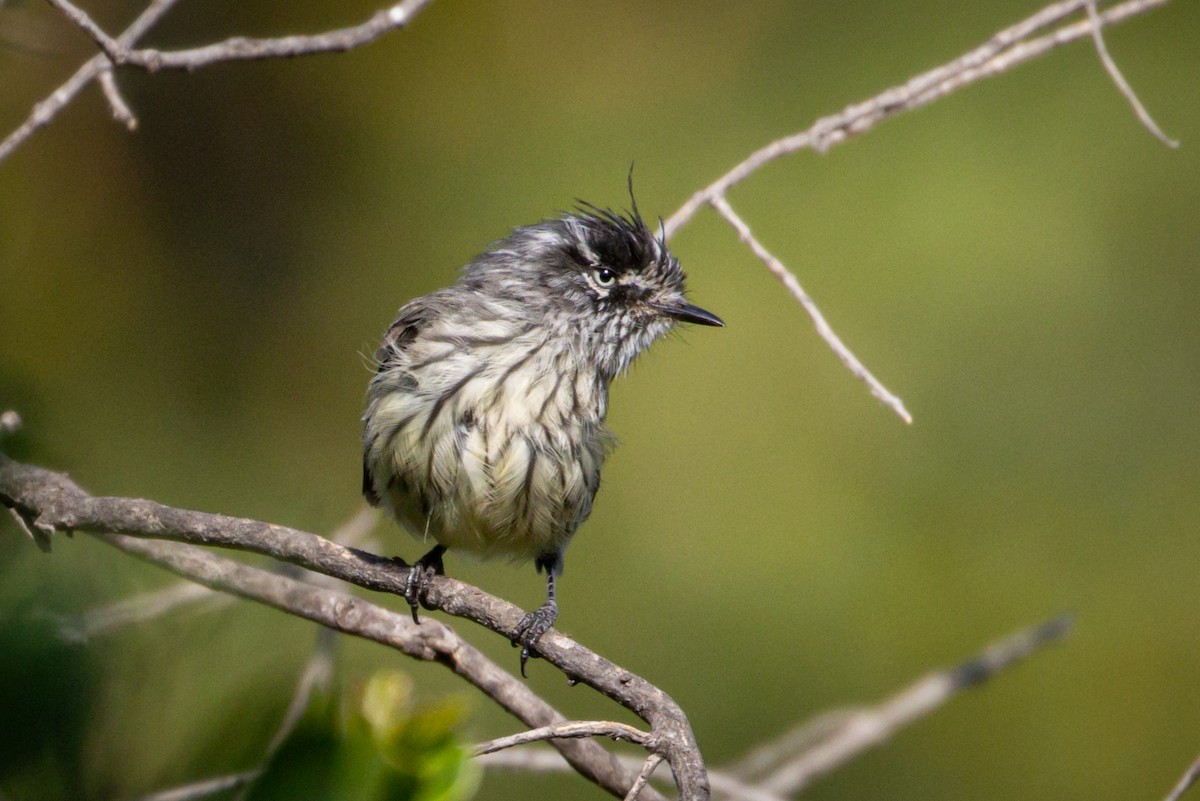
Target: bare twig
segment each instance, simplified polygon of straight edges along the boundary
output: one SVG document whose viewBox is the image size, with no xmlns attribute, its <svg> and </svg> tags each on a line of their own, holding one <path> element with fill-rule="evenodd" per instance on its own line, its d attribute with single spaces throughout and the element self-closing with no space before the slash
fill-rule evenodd
<svg viewBox="0 0 1200 801">
<path fill-rule="evenodd" d="M 874 396 L 892 409 L 907 423 L 912 423 L 912 418 L 901 399 L 889 391 L 860 361 L 845 345 L 833 330 L 809 295 L 805 291 L 794 274 L 756 239 L 748 225 L 732 208 L 722 194 L 713 198 L 711 203 L 721 216 L 727 220 L 737 233 L 739 237 L 766 266 L 771 273 L 782 282 L 789 292 L 802 306 L 808 314 L 822 339 L 827 343 L 851 374 L 865 382 Z"/>
<path fill-rule="evenodd" d="M 159 618 L 179 608 L 207 600 L 213 602 L 213 609 L 233 601 L 230 596 L 214 593 L 204 586 L 188 581 L 181 581 L 160 589 L 139 594 L 87 611 L 81 615 L 64 620 L 62 626 L 63 635 L 74 641 L 85 641 L 94 637 L 103 636 L 131 625 Z"/>
<path fill-rule="evenodd" d="M 52 4 L 93 39 L 112 63 L 118 66 L 133 66 L 152 72 L 165 69 L 193 70 L 221 62 L 294 57 L 351 50 L 374 41 L 388 32 L 405 27 L 430 0 L 404 0 L 378 12 L 359 25 L 316 34 L 265 38 L 232 37 L 214 44 L 183 50 L 132 49 L 129 45 L 107 35 L 89 15 L 68 0 L 48 0 Z"/>
<path fill-rule="evenodd" d="M 103 51 L 85 62 L 66 82 L 34 107 L 29 117 L 0 143 L 0 161 L 4 160 L 37 131 L 51 122 L 92 81 L 99 79 L 116 119 L 132 131 L 137 120 L 122 98 L 112 78 L 103 77 L 117 64 L 126 64 L 152 71 L 159 69 L 192 69 L 224 61 L 288 57 L 348 50 L 371 42 L 388 32 L 406 25 L 430 0 L 405 0 L 380 11 L 360 25 L 309 36 L 291 36 L 268 39 L 233 38 L 214 44 L 182 51 L 136 50 L 132 48 L 173 6 L 178 0 L 152 0 L 130 26 L 115 39 L 108 35 L 83 11 L 68 0 L 49 0 L 52 4 L 96 41 Z"/>
<path fill-rule="evenodd" d="M 519 682 L 483 657 L 444 626 L 426 618 L 420 626 L 398 627 L 397 615 L 336 591 L 311 585 L 180 545 L 185 542 L 226 547 L 258 553 L 373 590 L 403 595 L 408 572 L 387 559 L 342 546 L 310 533 L 257 521 L 172 508 L 146 500 L 90 496 L 62 474 L 18 463 L 0 454 L 0 502 L 14 509 L 31 529 L 47 536 L 60 529 L 93 531 L 106 542 L 208 586 L 265 603 L 328 626 L 387 644 L 415 657 L 445 663 L 532 728 L 560 723 L 565 719 Z M 539 643 L 539 651 L 546 660 L 634 712 L 649 723 L 660 751 L 667 756 L 684 799 L 708 798 L 708 782 L 702 758 L 685 715 L 666 693 L 551 629 Z M 428 598 L 429 606 L 479 623 L 510 638 L 523 612 L 513 605 L 454 579 L 435 577 Z M 615 764 L 568 756 L 583 775 L 623 797 L 636 776 Z M 589 741 L 554 740 L 555 747 L 565 751 L 568 746 L 598 745 Z M 128 535 L 178 541 L 173 543 L 141 540 Z"/>
<path fill-rule="evenodd" d="M 117 85 L 116 80 L 111 68 L 106 68 L 99 73 L 98 80 L 103 92 L 109 104 L 115 120 L 125 126 L 127 130 L 131 132 L 137 129 L 138 121 L 122 95 Z"/>
<path fill-rule="evenodd" d="M 886 741 L 902 728 L 930 714 L 963 690 L 980 684 L 1027 657 L 1044 646 L 1059 640 L 1070 630 L 1070 619 L 1064 616 L 1036 627 L 1024 630 L 991 645 L 977 657 L 953 669 L 932 673 L 875 707 L 850 712 L 842 724 L 829 733 L 820 741 L 793 755 L 779 748 L 773 760 L 764 759 L 763 748 L 752 755 L 757 770 L 773 762 L 769 774 L 753 784 L 769 793 L 787 797 L 809 786 L 812 782 L 865 751 Z M 746 765 L 727 766 L 726 772 L 746 778 Z"/>
<path fill-rule="evenodd" d="M 734 213 L 727 200 L 728 191 L 772 161 L 807 148 L 824 154 L 829 148 L 906 111 L 917 109 L 968 85 L 999 74 L 1059 46 L 1091 34 L 1107 70 L 1131 102 L 1143 123 L 1169 144 L 1146 113 L 1108 55 L 1100 34 L 1101 28 L 1163 4 L 1168 0 L 1130 0 L 1101 14 L 1094 9 L 1094 0 L 1066 0 L 1047 6 L 1025 20 L 994 35 L 981 46 L 944 65 L 917 76 L 862 103 L 851 105 L 838 114 L 821 118 L 804 131 L 774 141 L 756 151 L 712 183 L 698 191 L 664 222 L 664 237 L 671 238 L 705 205 L 713 207 L 735 230 L 740 237 L 785 285 L 814 321 L 819 333 L 853 375 L 866 383 L 873 395 L 909 424 L 913 421 L 900 399 L 874 377 L 833 331 L 813 301 L 801 288 L 794 275 L 753 237 L 747 224 Z M 1090 20 L 1063 27 L 1035 40 L 1028 37 L 1067 18 L 1086 6 L 1090 11 Z"/>
<path fill-rule="evenodd" d="M 651 753 L 647 757 L 634 783 L 628 792 L 625 797 L 625 801 L 635 801 L 639 795 L 646 786 L 658 765 L 663 761 L 664 757 L 658 753 Z"/>
<path fill-rule="evenodd" d="M 1180 143 L 1166 135 L 1155 122 L 1121 72 L 1108 50 L 1102 32 L 1103 25 L 1100 19 L 1095 0 L 1085 3 L 1096 49 L 1103 65 L 1116 86 L 1130 104 L 1141 123 L 1161 142 L 1171 148 L 1178 148 Z"/>
<path fill-rule="evenodd" d="M 184 579 L 163 588 L 138 594 L 86 612 L 79 616 L 65 619 L 62 623 L 63 634 L 71 639 L 81 641 L 94 637 L 106 635 L 130 625 L 151 621 L 182 607 L 208 600 L 210 609 L 220 608 L 233 600 L 229 595 L 216 592 L 200 584 Z M 369 541 L 369 534 L 379 520 L 379 511 L 364 503 L 354 515 L 332 531 L 329 539 L 345 546 L 364 547 Z M 324 586 L 333 586 L 335 580 L 318 574 L 312 581 L 320 585 L 322 579 L 330 582 Z M 25 526 L 24 521 L 17 515 L 20 525 Z M 291 570 L 296 570 L 291 565 L 284 565 Z"/>
<path fill-rule="evenodd" d="M 571 768 L 558 753 L 545 748 L 533 747 L 524 749 L 494 752 L 476 758 L 477 763 L 488 769 L 505 769 L 538 772 L 569 772 Z M 709 775 L 714 795 L 741 801 L 783 801 L 783 796 L 766 792 L 720 770 L 711 770 Z M 634 770 L 645 766 L 642 758 L 631 755 L 619 754 L 617 758 L 625 767 Z M 654 780 L 666 782 L 665 777 L 655 776 Z"/>
<path fill-rule="evenodd" d="M 924 106 L 970 84 L 998 75 L 1020 64 L 1045 54 L 1053 49 L 1093 34 L 1096 25 L 1089 20 L 1069 25 L 1036 39 L 1027 39 L 1033 34 L 1081 10 L 1089 0 L 1069 0 L 1049 5 L 1027 19 L 996 34 L 982 45 L 954 60 L 882 92 L 869 100 L 851 105 L 836 114 L 819 119 L 806 130 L 774 141 L 756 151 L 712 183 L 692 195 L 663 225 L 669 239 L 700 210 L 769 163 L 787 155 L 806 149 L 822 152 L 891 118 Z M 1101 26 L 1110 26 L 1166 4 L 1167 0 L 1128 0 L 1098 15 Z"/>
<path fill-rule="evenodd" d="M 775 770 L 784 762 L 826 741 L 842 730 L 855 715 L 862 714 L 868 707 L 856 706 L 838 708 L 822 712 L 779 736 L 757 745 L 736 761 L 722 765 L 721 770 L 726 774 L 748 782 L 758 781 Z"/>
<path fill-rule="evenodd" d="M 98 54 L 87 61 L 64 83 L 50 95 L 35 106 L 29 118 L 0 143 L 0 162 L 5 159 L 39 129 L 49 124 L 77 95 L 84 88 L 110 67 L 111 63 L 106 55 Z M 125 47 L 134 44 L 144 35 L 170 10 L 177 0 L 152 0 L 145 9 L 125 31 L 116 40 Z"/>
<path fill-rule="evenodd" d="M 472 750 L 472 756 L 478 756 L 521 745 L 546 740 L 562 738 L 581 738 L 601 736 L 609 737 L 615 741 L 628 741 L 651 748 L 656 747 L 655 738 L 649 733 L 623 723 L 607 721 L 573 721 L 539 728 L 491 740 L 474 746 Z"/>
<path fill-rule="evenodd" d="M 140 797 L 137 801 L 194 801 L 214 795 L 246 787 L 260 775 L 260 770 L 253 770 L 209 779 L 154 793 L 150 795 Z"/>
<path fill-rule="evenodd" d="M 288 708 L 280 725 L 268 746 L 266 754 L 268 758 L 276 752 L 295 728 L 308 708 L 314 693 L 328 689 L 333 673 L 333 663 L 337 642 L 336 633 L 332 628 L 322 627 L 317 629 L 317 642 L 313 653 L 301 673 Z"/>
<path fill-rule="evenodd" d="M 1166 797 L 1164 801 L 1178 801 L 1183 795 L 1200 777 L 1200 757 L 1198 757 L 1190 766 L 1171 791 Z"/>
</svg>

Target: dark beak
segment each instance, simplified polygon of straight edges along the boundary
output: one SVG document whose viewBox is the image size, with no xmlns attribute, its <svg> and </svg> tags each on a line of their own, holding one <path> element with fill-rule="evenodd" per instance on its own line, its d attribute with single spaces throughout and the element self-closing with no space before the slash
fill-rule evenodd
<svg viewBox="0 0 1200 801">
<path fill-rule="evenodd" d="M 699 307 L 681 301 L 673 303 L 665 303 L 656 306 L 657 310 L 680 321 L 711 326 L 724 327 L 724 322 L 714 314 Z"/>
</svg>

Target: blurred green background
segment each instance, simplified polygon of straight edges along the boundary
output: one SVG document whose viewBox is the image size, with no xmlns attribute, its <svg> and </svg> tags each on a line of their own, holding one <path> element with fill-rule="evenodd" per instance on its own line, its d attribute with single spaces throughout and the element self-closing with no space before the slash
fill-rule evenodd
<svg viewBox="0 0 1200 801">
<path fill-rule="evenodd" d="M 664 688 L 686 709 L 712 766 L 828 707 L 881 698 L 935 666 L 951 665 L 1009 631 L 1072 609 L 1078 626 L 1067 642 L 960 700 L 812 788 L 808 798 L 1124 799 L 1161 797 L 1200 749 L 1200 323 L 1200 7 L 1179 1 L 1108 31 L 1111 52 L 1179 150 L 1165 149 L 1138 124 L 1085 41 L 892 122 L 821 157 L 807 152 L 768 166 L 729 197 L 763 242 L 797 272 L 839 333 L 916 415 L 906 428 L 839 365 L 796 305 L 712 212 L 703 212 L 674 239 L 696 302 L 723 316 L 726 330 L 691 329 L 654 347 L 613 390 L 610 424 L 624 444 L 609 461 L 594 513 L 569 550 L 561 594 L 563 631 Z M 405 31 L 349 55 L 214 67 L 192 74 L 119 74 L 142 127 L 132 135 L 114 123 L 94 86 L 0 167 L 0 407 L 20 410 L 27 428 L 8 451 L 69 472 L 89 490 L 328 531 L 359 509 L 359 419 L 371 350 L 403 301 L 453 281 L 459 266 L 508 230 L 584 200 L 621 207 L 631 161 L 642 211 L 663 216 L 758 146 L 954 57 L 1037 8 L 1035 3 L 551 2 L 467 3 L 438 0 Z M 311 626 L 247 604 L 177 614 L 75 647 L 46 640 L 47 615 L 77 613 L 172 581 L 82 536 L 42 553 L 0 519 L 0 723 L 7 797 L 117 799 L 254 764 L 274 730 L 314 639 Z M 39 2 L 0 5 L 0 133 L 8 133 L 92 51 L 87 40 Z M 165 48 L 228 36 L 314 31 L 359 21 L 377 7 L 369 2 L 225 3 L 181 4 L 147 41 Z M 340 675 L 351 685 L 381 666 L 408 670 L 426 699 L 462 689 L 449 673 L 365 644 L 344 642 Z M 532 569 L 449 558 L 450 573 L 529 607 L 543 591 Z M 487 774 L 482 797 L 604 796 L 579 778 Z M 618 716 L 613 706 L 537 662 L 528 681 L 571 717 Z M 480 700 L 466 728 L 470 739 L 509 734 L 521 725 Z M 517 655 L 500 639 L 463 623 L 458 630 L 513 670 Z M 142 4 L 94 1 L 87 7 L 116 32 Z M 385 522 L 385 552 L 416 555 L 419 546 Z"/>
</svg>

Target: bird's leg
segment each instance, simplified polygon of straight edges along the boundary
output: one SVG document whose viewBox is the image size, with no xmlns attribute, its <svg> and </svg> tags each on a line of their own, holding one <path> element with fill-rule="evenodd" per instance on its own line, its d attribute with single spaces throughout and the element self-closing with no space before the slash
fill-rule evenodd
<svg viewBox="0 0 1200 801">
<path fill-rule="evenodd" d="M 419 624 L 418 611 L 418 606 L 425 602 L 432 578 L 436 575 L 444 575 L 444 566 L 442 557 L 446 550 L 445 546 L 438 544 L 422 557 L 413 565 L 409 566 L 401 559 L 395 559 L 401 566 L 410 567 L 409 573 L 405 586 L 405 598 L 409 604 L 414 622 Z"/>
<path fill-rule="evenodd" d="M 544 633 L 551 628 L 556 619 L 558 612 L 555 584 L 555 571 L 547 568 L 547 599 L 538 609 L 525 615 L 516 627 L 512 644 L 521 646 L 520 660 L 522 677 L 526 677 L 526 663 L 531 656 L 538 656 L 532 649 Z"/>
</svg>

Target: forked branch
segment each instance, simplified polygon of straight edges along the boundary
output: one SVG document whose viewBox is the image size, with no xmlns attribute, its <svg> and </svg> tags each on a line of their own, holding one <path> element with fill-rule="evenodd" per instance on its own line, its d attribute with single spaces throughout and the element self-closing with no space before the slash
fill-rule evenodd
<svg viewBox="0 0 1200 801">
<path fill-rule="evenodd" d="M 209 545 L 257 553 L 371 590 L 403 595 L 408 571 L 389 559 L 340 545 L 314 534 L 258 521 L 172 508 L 148 500 L 90 496 L 63 474 L 16 462 L 0 454 L 0 502 L 14 512 L 28 532 L 47 543 L 59 531 L 89 531 L 110 545 L 217 590 L 263 603 L 321 624 L 392 647 L 412 657 L 446 664 L 531 728 L 568 722 L 520 681 L 494 664 L 444 625 L 427 618 L 418 626 L 408 618 L 341 592 L 251 567 L 192 546 Z M 551 629 L 539 642 L 539 654 L 570 677 L 599 691 L 651 724 L 653 749 L 670 763 L 683 799 L 707 799 L 708 787 L 703 761 L 685 714 L 665 692 Z M 515 606 L 455 579 L 435 577 L 428 600 L 430 607 L 477 622 L 510 639 L 523 612 Z M 637 773 L 621 766 L 594 741 L 556 739 L 551 742 L 579 771 L 616 795 L 623 797 L 636 780 Z"/>
<path fill-rule="evenodd" d="M 749 225 L 735 213 L 727 198 L 728 191 L 773 161 L 807 148 L 820 153 L 891 118 L 929 104 L 971 84 L 1003 73 L 1054 48 L 1091 36 L 1106 70 L 1132 105 L 1140 120 L 1158 139 L 1173 147 L 1178 145 L 1159 130 L 1117 68 L 1104 43 L 1101 29 L 1164 4 L 1168 0 L 1130 0 L 1099 13 L 1093 0 L 1066 0 L 1048 6 L 1017 24 L 1001 31 L 977 48 L 956 59 L 887 90 L 866 101 L 851 105 L 837 114 L 821 118 L 805 130 L 774 141 L 757 150 L 712 183 L 696 192 L 664 222 L 664 236 L 669 239 L 690 222 L 703 206 L 711 206 L 731 225 L 745 244 L 783 284 L 809 315 L 819 334 L 853 375 L 866 383 L 872 394 L 908 424 L 913 420 L 900 398 L 885 387 L 837 336 L 813 300 L 801 288 L 794 274 L 755 238 Z M 1060 23 L 1086 8 L 1087 18 L 1034 38 L 1034 34 Z"/>
</svg>

